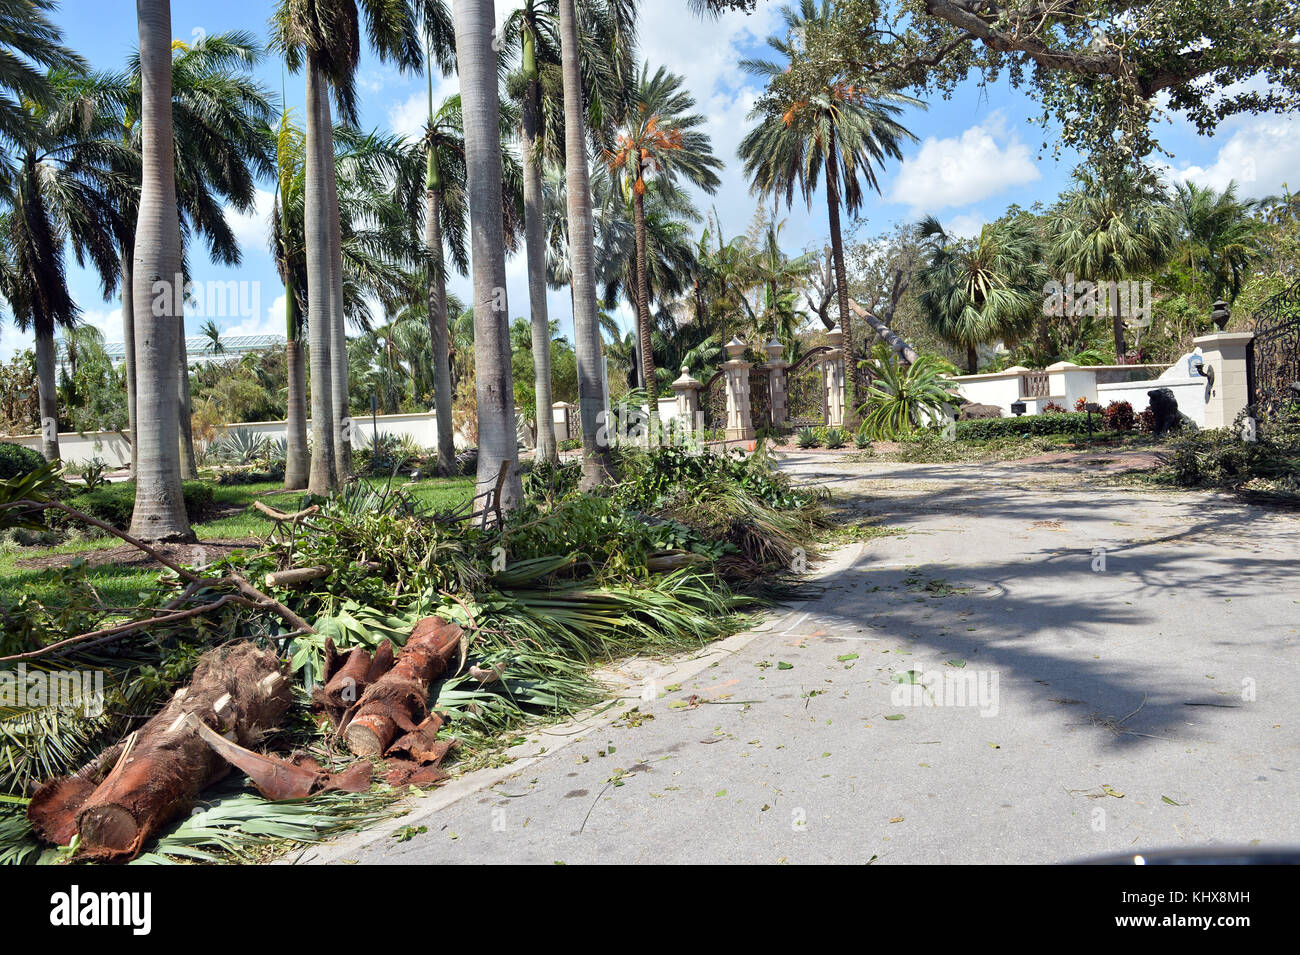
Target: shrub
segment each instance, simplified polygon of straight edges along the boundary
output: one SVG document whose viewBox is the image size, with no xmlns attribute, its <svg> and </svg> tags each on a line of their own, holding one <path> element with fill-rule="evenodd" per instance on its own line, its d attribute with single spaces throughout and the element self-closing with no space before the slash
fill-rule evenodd
<svg viewBox="0 0 1300 955">
<path fill-rule="evenodd" d="M 0 443 L 0 480 L 6 480 L 18 477 L 23 477 L 37 470 L 45 464 L 44 459 L 40 453 L 35 450 L 22 445 L 7 443 Z"/>
<path fill-rule="evenodd" d="M 1087 425 L 1087 414 L 1062 412 L 1044 415 L 1029 415 L 1020 417 L 964 420 L 956 422 L 956 436 L 958 440 L 984 440 L 1013 435 L 1023 436 L 1036 435 L 1086 433 Z"/>
<path fill-rule="evenodd" d="M 1074 409 L 1077 412 L 1085 412 L 1086 410 L 1087 401 L 1085 397 L 1080 397 L 1075 400 Z"/>
<path fill-rule="evenodd" d="M 1177 484 L 1187 487 L 1235 488 L 1257 479 L 1295 489 L 1300 478 L 1300 437 L 1284 426 L 1276 428 L 1276 435 L 1249 442 L 1241 439 L 1243 411 L 1232 428 L 1178 432 L 1171 440 L 1168 451 L 1162 457 L 1162 475 Z"/>
<path fill-rule="evenodd" d="M 65 503 L 123 531 L 129 527 L 134 507 L 135 493 L 135 482 L 122 482 L 103 486 L 92 490 L 75 491 L 65 499 Z M 184 500 L 188 519 L 191 524 L 200 523 L 211 518 L 216 512 L 215 496 L 213 486 L 205 482 L 192 481 L 183 483 Z"/>
<path fill-rule="evenodd" d="M 799 448 L 814 448 L 820 446 L 821 440 L 816 431 L 810 427 L 804 427 L 797 433 L 796 443 Z"/>
<path fill-rule="evenodd" d="M 1041 408 L 1040 413 L 1047 414 L 1059 414 L 1066 413 L 1066 409 L 1061 405 L 1055 402 L 1049 402 Z"/>
<path fill-rule="evenodd" d="M 892 355 L 878 348 L 875 357 L 858 363 L 870 371 L 873 377 L 864 402 L 857 410 L 862 419 L 862 430 L 872 437 L 886 439 L 896 438 L 918 429 L 926 418 L 936 418 L 956 402 L 956 385 L 945 377 L 944 363 L 929 355 L 922 355 L 910 365 L 904 366 Z"/>
<path fill-rule="evenodd" d="M 1154 413 L 1150 408 L 1145 408 L 1137 417 L 1137 423 L 1140 430 L 1144 433 L 1152 433 L 1154 429 L 1155 418 Z"/>
<path fill-rule="evenodd" d="M 1136 417 L 1132 405 L 1127 401 L 1112 401 L 1102 412 L 1105 423 L 1107 429 L 1119 432 L 1133 431 L 1136 421 Z"/>
<path fill-rule="evenodd" d="M 581 437 L 566 438 L 558 443 L 558 451 L 568 451 L 579 450 L 582 446 Z"/>
<path fill-rule="evenodd" d="M 847 443 L 848 437 L 844 430 L 837 427 L 831 427 L 825 433 L 825 444 L 828 449 L 839 449 L 844 447 Z"/>
</svg>

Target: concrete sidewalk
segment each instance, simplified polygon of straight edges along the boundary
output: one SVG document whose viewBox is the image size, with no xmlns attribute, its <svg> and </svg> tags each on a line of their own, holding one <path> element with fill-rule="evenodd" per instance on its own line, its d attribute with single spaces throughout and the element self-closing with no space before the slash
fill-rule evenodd
<svg viewBox="0 0 1300 955">
<path fill-rule="evenodd" d="M 825 585 L 816 598 L 772 614 L 762 628 L 666 666 L 636 660 L 624 668 L 624 701 L 583 724 L 536 734 L 510 766 L 467 776 L 413 802 L 411 814 L 300 855 L 303 862 L 424 863 L 542 862 L 1043 863 L 1167 846 L 1300 844 L 1300 736 L 1295 714 L 1300 710 L 1300 522 L 1295 515 L 1240 505 L 1219 497 L 1090 487 L 1070 468 L 1046 485 L 1025 469 L 998 465 L 857 465 L 792 457 L 785 465 L 803 481 L 829 485 L 846 505 L 903 533 L 844 548 L 819 569 Z M 402 826 L 427 827 L 404 842 L 392 836 Z"/>
</svg>

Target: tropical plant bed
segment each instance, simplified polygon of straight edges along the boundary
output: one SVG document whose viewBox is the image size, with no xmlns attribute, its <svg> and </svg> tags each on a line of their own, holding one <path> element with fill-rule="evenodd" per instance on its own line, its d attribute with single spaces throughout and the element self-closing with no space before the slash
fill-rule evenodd
<svg viewBox="0 0 1300 955">
<path fill-rule="evenodd" d="M 525 478 L 525 500 L 497 526 L 460 511 L 423 507 L 407 488 L 360 484 L 291 515 L 263 507 L 274 528 L 265 538 L 195 569 L 152 547 L 147 556 L 163 565 L 133 609 L 104 604 L 81 565 L 67 568 L 58 598 L 0 597 L 3 663 L 45 670 L 102 673 L 102 708 L 95 710 L 5 699 L 0 715 L 0 861 L 245 859 L 374 819 L 413 785 L 435 785 L 449 770 L 490 760 L 525 722 L 567 719 L 603 697 L 593 671 L 629 656 L 660 656 L 692 648 L 744 628 L 747 612 L 791 588 L 797 550 L 811 554 L 827 523 L 818 496 L 793 488 L 764 454 L 698 454 L 667 448 L 615 456 L 620 481 L 596 494 L 578 493 L 580 466 L 536 467 Z M 30 480 L 0 483 L 0 524 L 39 523 L 42 487 Z M 245 676 L 228 685 L 216 653 L 239 653 Z M 272 696 L 288 705 L 257 708 Z M 186 816 L 198 800 L 201 819 Z"/>
</svg>

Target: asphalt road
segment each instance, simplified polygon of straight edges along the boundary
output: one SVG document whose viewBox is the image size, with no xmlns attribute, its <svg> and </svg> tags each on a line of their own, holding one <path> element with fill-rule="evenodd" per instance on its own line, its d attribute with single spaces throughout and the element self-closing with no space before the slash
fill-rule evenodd
<svg viewBox="0 0 1300 955">
<path fill-rule="evenodd" d="M 412 802 L 410 814 L 302 854 L 295 861 L 330 863 L 866 863 L 1048 863 L 1165 847 L 1300 844 L 1300 515 L 1237 504 L 1222 497 L 1092 486 L 1093 465 L 850 465 L 807 454 L 785 464 L 802 481 L 830 486 L 847 513 L 869 514 L 900 533 L 846 546 L 819 566 L 819 595 L 769 615 L 760 629 L 669 664 L 633 660 L 618 671 L 623 701 L 586 721 L 533 735 L 507 767 L 469 775 Z"/>
</svg>

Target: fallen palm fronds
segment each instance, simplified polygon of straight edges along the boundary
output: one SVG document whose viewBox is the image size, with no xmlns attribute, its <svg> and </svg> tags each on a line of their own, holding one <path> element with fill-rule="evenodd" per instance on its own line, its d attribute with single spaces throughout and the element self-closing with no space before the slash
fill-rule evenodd
<svg viewBox="0 0 1300 955">
<path fill-rule="evenodd" d="M 760 454 L 749 459 L 665 449 L 623 460 L 624 481 L 602 494 L 581 494 L 562 467 L 517 509 L 490 528 L 422 513 L 408 493 L 359 485 L 330 500 L 288 514 L 262 507 L 276 524 L 257 552 L 226 559 L 218 578 L 176 566 L 167 574 L 187 585 L 116 649 L 162 638 L 151 648 L 165 672 L 150 677 L 155 694 L 185 677 L 203 645 L 223 635 L 216 622 L 288 654 L 291 676 L 329 719 L 313 726 L 307 719 L 289 720 L 274 741 L 276 750 L 309 748 L 329 764 L 331 747 L 344 740 L 356 752 L 389 760 L 389 786 L 437 782 L 447 752 L 459 742 L 471 758 L 486 756 L 502 735 L 529 718 L 559 719 L 575 714 L 600 699 L 594 668 L 631 655 L 661 655 L 699 646 L 741 627 L 745 611 L 810 559 L 814 532 L 823 522 L 816 497 L 793 488 Z M 298 825 L 312 814 L 303 807 L 375 806 L 368 795 L 321 792 L 336 785 L 359 788 L 361 770 L 322 764 L 302 754 L 286 759 L 194 727 L 193 737 L 219 765 L 235 764 L 249 774 L 264 796 L 309 796 L 300 804 L 242 796 L 218 804 L 247 831 L 237 836 L 226 824 L 186 820 L 166 831 L 153 824 L 132 830 L 130 840 L 97 836 L 91 857 L 120 857 L 124 845 L 147 848 L 150 861 L 187 855 L 201 861 L 245 857 L 272 840 L 319 837 Z M 266 580 L 271 593 L 259 595 L 309 625 L 247 632 L 254 609 L 276 611 L 244 590 L 248 580 Z M 0 806 L 0 860 L 32 861 L 25 835 Z M 83 779 L 96 790 L 112 774 L 126 741 L 100 754 Z M 60 776 L 100 749 L 91 734 L 69 749 Z M 217 612 L 159 619 L 192 603 L 231 597 Z M 11 791 L 29 792 L 32 766 L 11 775 Z M 234 593 L 212 594 L 213 582 L 228 581 Z M 147 828 L 158 840 L 148 847 L 140 835 Z M 127 740 L 149 736 L 151 722 Z"/>
</svg>

